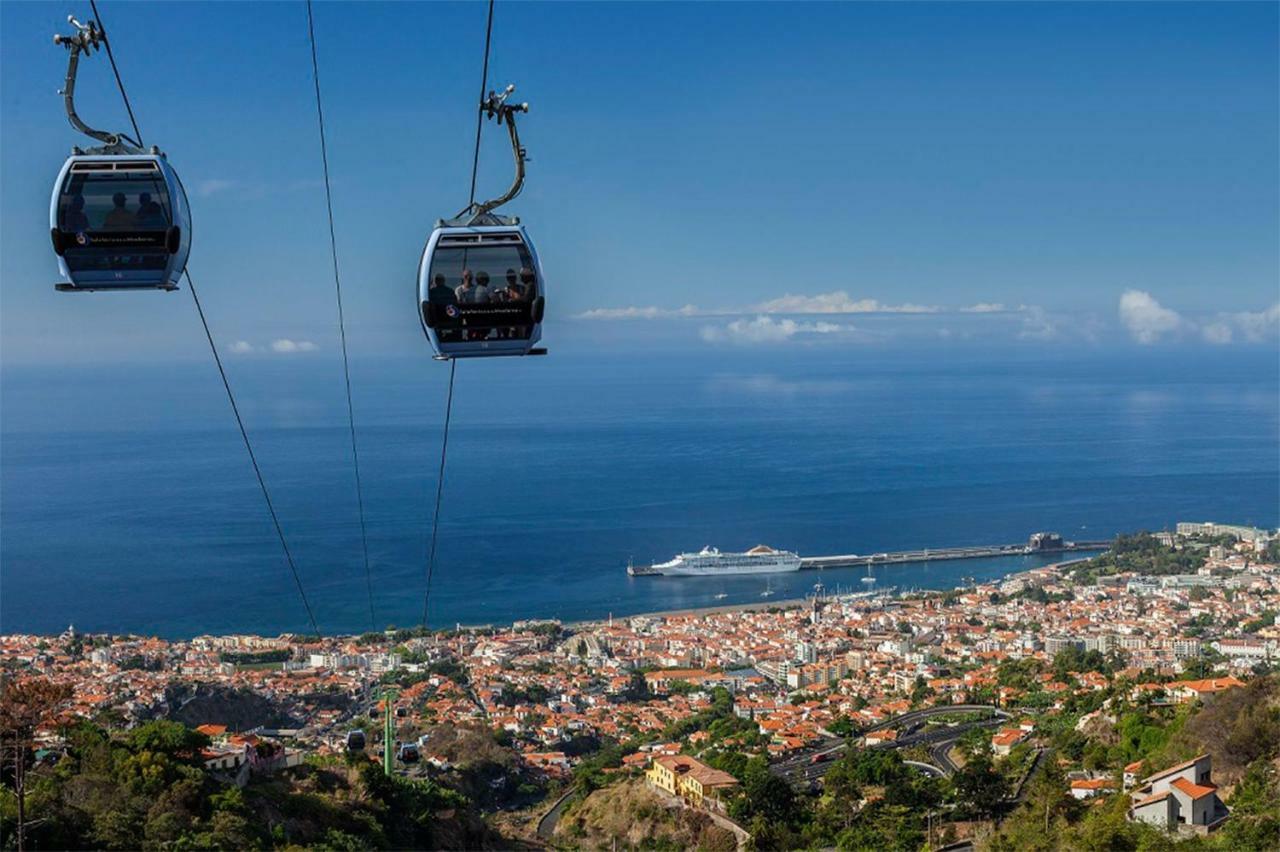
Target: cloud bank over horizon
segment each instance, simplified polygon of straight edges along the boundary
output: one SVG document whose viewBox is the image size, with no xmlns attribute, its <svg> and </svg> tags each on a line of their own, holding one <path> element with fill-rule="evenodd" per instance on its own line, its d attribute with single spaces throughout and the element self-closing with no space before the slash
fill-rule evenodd
<svg viewBox="0 0 1280 852">
<path fill-rule="evenodd" d="M 761 345 L 806 342 L 878 343 L 897 337 L 921 334 L 943 340 L 1004 338 L 1030 342 L 1071 342 L 1095 344 L 1109 338 L 1127 338 L 1142 346 L 1171 342 L 1199 342 L 1212 345 L 1257 344 L 1280 340 L 1280 302 L 1262 310 L 1238 310 L 1191 318 L 1163 304 L 1148 291 L 1131 288 L 1121 292 L 1114 320 L 1085 312 L 1051 311 L 1038 305 L 983 301 L 957 306 L 904 302 L 891 304 L 872 297 L 854 298 L 845 290 L 808 295 L 791 293 L 742 307 L 701 307 L 690 303 L 678 308 L 635 306 L 590 309 L 571 318 L 590 321 L 644 320 L 649 321 L 723 317 L 727 321 L 699 326 L 698 338 L 709 344 L 750 344 Z M 888 320 L 897 320 L 896 326 L 872 329 L 826 318 L 860 315 L 886 326 Z M 949 319 L 960 326 L 940 325 Z"/>
<path fill-rule="evenodd" d="M 1197 338 L 1206 343 L 1220 346 L 1240 342 L 1255 344 L 1268 342 L 1280 338 L 1280 301 L 1261 311 L 1221 312 L 1212 317 L 1196 321 L 1162 304 L 1148 292 L 1130 288 L 1121 295 L 1118 308 L 1120 322 L 1133 340 L 1141 345 L 1151 345 L 1164 341 L 1185 338 Z"/>
<path fill-rule="evenodd" d="M 276 338 L 264 346 L 257 345 L 242 339 L 234 341 L 227 345 L 226 349 L 229 353 L 237 355 L 246 355 L 260 353 L 286 355 L 315 352 L 319 350 L 318 345 L 309 340 L 297 340 L 286 338 Z"/>
</svg>

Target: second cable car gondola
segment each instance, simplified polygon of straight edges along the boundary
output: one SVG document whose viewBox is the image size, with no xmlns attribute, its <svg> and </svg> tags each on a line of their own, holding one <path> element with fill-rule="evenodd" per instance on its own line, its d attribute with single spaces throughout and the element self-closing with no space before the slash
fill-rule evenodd
<svg viewBox="0 0 1280 852">
<path fill-rule="evenodd" d="M 506 103 L 515 86 L 508 86 L 501 95 L 492 92 L 480 106 L 487 116 L 507 125 L 516 165 L 516 177 L 510 189 L 497 199 L 467 206 L 455 219 L 438 221 L 421 255 L 418 273 L 419 317 L 439 359 L 544 354 L 546 349 L 537 348 L 546 302 L 546 285 L 538 257 L 527 230 L 517 218 L 501 216 L 491 212 L 520 193 L 525 175 L 525 150 L 520 144 L 514 114 L 527 111 L 529 105 Z"/>
<path fill-rule="evenodd" d="M 76 148 L 64 164 L 54 186 L 50 206 L 51 239 L 64 281 L 54 286 L 61 291 L 128 290 L 146 289 L 175 290 L 185 269 L 191 246 L 191 217 L 186 195 L 178 176 L 159 148 L 144 151 L 136 139 L 87 127 L 74 109 L 74 94 L 79 58 L 104 44 L 106 38 L 93 21 L 83 24 L 70 17 L 78 32 L 73 36 L 55 36 L 55 42 L 69 49 L 69 63 L 63 95 L 68 118 L 74 127 L 104 145 L 84 150 Z"/>
</svg>

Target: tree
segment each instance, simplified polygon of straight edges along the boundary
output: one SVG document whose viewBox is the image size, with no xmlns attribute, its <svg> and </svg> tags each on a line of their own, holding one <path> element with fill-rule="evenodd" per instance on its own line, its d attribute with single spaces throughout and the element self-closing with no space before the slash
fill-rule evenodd
<svg viewBox="0 0 1280 852">
<path fill-rule="evenodd" d="M 1280 836 L 1280 782 L 1275 769 L 1265 760 L 1258 760 L 1251 764 L 1244 777 L 1235 789 L 1230 799 L 1231 815 L 1223 833 L 1231 849 L 1258 849 L 1273 848 Z"/>
<path fill-rule="evenodd" d="M 743 778 L 743 796 L 733 803 L 732 814 L 738 821 L 760 817 L 769 823 L 787 826 L 796 818 L 798 806 L 795 792 L 788 782 L 771 772 L 766 761 L 761 758 L 753 758 L 748 765 Z"/>
<path fill-rule="evenodd" d="M 17 803 L 17 849 L 21 852 L 25 849 L 26 812 L 25 808 L 28 753 L 32 747 L 35 730 L 40 724 L 52 718 L 72 695 L 72 688 L 66 684 L 56 684 L 44 678 L 29 678 L 6 685 L 0 693 L 0 755 L 6 747 L 12 749 L 14 768 L 14 786 Z"/>
<path fill-rule="evenodd" d="M 999 804 L 1009 795 L 1009 785 L 1007 779 L 995 769 L 990 757 L 986 752 L 978 752 L 971 755 L 964 767 L 953 777 L 953 784 L 959 803 L 972 813 L 983 816 L 993 815 Z"/>
</svg>

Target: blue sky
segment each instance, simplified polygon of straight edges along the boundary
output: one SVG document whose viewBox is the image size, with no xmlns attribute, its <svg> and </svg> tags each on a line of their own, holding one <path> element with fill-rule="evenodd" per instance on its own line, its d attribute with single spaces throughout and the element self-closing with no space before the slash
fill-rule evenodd
<svg viewBox="0 0 1280 852">
<path fill-rule="evenodd" d="M 532 227 L 550 282 L 549 343 L 573 349 L 646 340 L 665 347 L 804 344 L 852 346 L 967 339 L 1090 344 L 1274 346 L 1280 320 L 1276 4 L 856 4 L 498 3 L 490 84 L 516 82 L 533 109 L 521 125 L 532 159 L 526 193 L 509 208 Z M 105 3 L 101 5 L 146 141 L 163 147 L 191 190 L 197 231 L 191 266 L 219 343 L 232 357 L 303 357 L 337 350 L 337 334 L 304 8 L 300 3 Z M 413 308 L 415 264 L 433 221 L 465 205 L 484 22 L 484 4 L 318 3 L 315 13 L 352 356 L 428 352 Z M 50 185 L 70 146 L 79 143 L 57 96 L 66 56 L 50 42 L 68 10 L 88 18 L 88 3 L 0 3 L 0 241 L 0 354 L 6 363 L 206 358 L 188 293 L 57 295 L 46 221 Z M 128 127 L 104 56 L 83 63 L 77 105 L 92 125 Z M 486 135 L 479 192 L 499 192 L 511 175 L 505 140 L 491 127 Z"/>
</svg>

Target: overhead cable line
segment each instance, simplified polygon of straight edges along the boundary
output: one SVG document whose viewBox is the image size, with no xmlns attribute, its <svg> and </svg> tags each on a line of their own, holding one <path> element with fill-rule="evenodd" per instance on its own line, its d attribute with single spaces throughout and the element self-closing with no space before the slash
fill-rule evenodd
<svg viewBox="0 0 1280 852">
<path fill-rule="evenodd" d="M 432 578 L 436 562 L 437 540 L 440 512 L 443 490 L 454 384 L 457 360 L 450 358 L 450 372 L 440 462 L 438 472 L 436 493 L 426 579 L 426 590 L 424 598 L 423 625 L 424 629 L 428 626 L 429 604 Z"/>
<path fill-rule="evenodd" d="M 256 477 L 273 525 L 312 627 L 316 634 L 320 635 L 319 628 L 303 587 L 297 567 L 288 545 L 241 415 L 199 299 L 194 282 L 187 270 L 185 276 L 207 339 Z"/>
<path fill-rule="evenodd" d="M 376 624 L 365 512 L 355 423 L 343 302 L 336 241 L 328 156 L 319 75 L 312 0 L 307 0 L 306 6 L 317 114 L 327 209 L 332 262 L 341 345 L 350 441 L 353 465 L 369 610 L 370 628 L 376 630 Z"/>
<path fill-rule="evenodd" d="M 489 0 L 482 71 L 482 81 L 478 101 L 482 103 L 485 101 L 487 86 L 487 76 L 489 63 L 494 7 L 494 0 Z M 473 159 L 473 168 L 470 187 L 469 206 L 474 204 L 482 128 L 484 113 L 482 109 L 477 112 L 477 118 Z"/>
<path fill-rule="evenodd" d="M 102 41 L 105 45 L 107 56 L 133 128 L 135 132 L 135 142 L 140 149 L 144 147 L 143 139 L 129 99 L 126 93 L 114 56 L 110 40 L 107 34 L 105 26 L 96 4 L 96 0 L 90 0 L 91 9 L 101 34 Z"/>
<path fill-rule="evenodd" d="M 293 555 L 289 548 L 276 511 L 241 415 L 199 298 L 195 284 L 188 270 L 183 270 L 202 326 L 234 415 L 275 531 L 313 630 L 319 636 L 321 632 L 306 594 Z M 106 42 L 108 54 L 122 99 L 126 106 L 140 146 L 142 139 L 124 85 L 113 58 L 103 22 L 96 6 L 96 0 L 90 0 L 92 10 Z M 185 198 L 185 188 L 179 183 Z"/>
<path fill-rule="evenodd" d="M 428 628 L 429 606 L 432 579 L 436 562 L 438 531 L 442 499 L 457 360 L 451 358 L 449 379 L 439 467 L 425 584 L 423 619 L 423 628 Z M 478 101 L 483 104 L 486 94 L 495 0 L 489 0 L 488 5 L 482 68 L 482 79 Z M 474 204 L 484 112 L 482 108 L 477 110 L 477 118 L 469 199 L 469 206 Z"/>
</svg>

